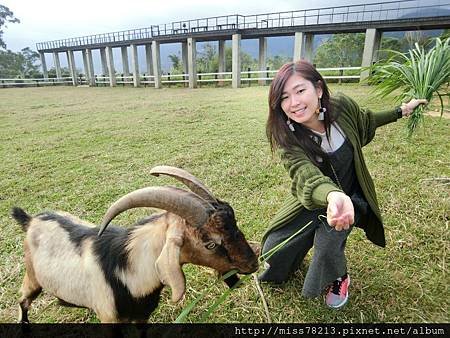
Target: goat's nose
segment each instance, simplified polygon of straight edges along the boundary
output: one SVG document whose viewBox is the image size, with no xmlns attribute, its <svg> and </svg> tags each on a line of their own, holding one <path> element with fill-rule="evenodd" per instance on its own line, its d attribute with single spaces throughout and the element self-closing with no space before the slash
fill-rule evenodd
<svg viewBox="0 0 450 338">
<path fill-rule="evenodd" d="M 242 269 L 241 273 L 248 274 L 255 272 L 259 269 L 259 262 L 256 256 L 253 260 L 247 262 L 244 269 Z"/>
</svg>

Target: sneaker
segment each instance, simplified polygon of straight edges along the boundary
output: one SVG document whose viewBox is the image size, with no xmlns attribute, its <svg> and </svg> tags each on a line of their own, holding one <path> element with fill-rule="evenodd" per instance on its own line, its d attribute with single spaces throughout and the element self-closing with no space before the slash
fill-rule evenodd
<svg viewBox="0 0 450 338">
<path fill-rule="evenodd" d="M 326 295 L 326 303 L 329 307 L 337 309 L 345 305 L 348 300 L 349 295 L 348 290 L 350 283 L 350 278 L 348 274 L 344 275 L 333 282 L 330 286 Z"/>
</svg>

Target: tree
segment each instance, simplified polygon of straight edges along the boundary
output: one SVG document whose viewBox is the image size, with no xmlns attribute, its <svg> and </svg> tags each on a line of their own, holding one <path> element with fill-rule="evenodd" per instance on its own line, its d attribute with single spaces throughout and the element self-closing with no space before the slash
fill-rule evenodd
<svg viewBox="0 0 450 338">
<path fill-rule="evenodd" d="M 13 12 L 7 6 L 0 5 L 0 78 L 12 78 L 19 77 L 23 78 L 28 77 L 37 77 L 41 76 L 38 69 L 39 66 L 35 64 L 39 59 L 39 54 L 28 47 L 22 49 L 21 52 L 15 53 L 9 50 L 6 50 L 6 43 L 2 40 L 3 33 L 2 26 L 6 27 L 6 23 L 18 23 L 21 21 L 15 17 Z"/>
<path fill-rule="evenodd" d="M 24 76 L 26 77 L 28 76 L 33 77 L 37 74 L 39 74 L 39 67 L 40 66 L 35 63 L 40 59 L 40 54 L 32 50 L 28 47 L 21 49 L 21 53 L 23 57 L 23 63 L 22 68 Z"/>
<path fill-rule="evenodd" d="M 41 75 L 38 69 L 40 67 L 35 64 L 39 59 L 39 54 L 28 47 L 22 49 L 20 53 L 15 53 L 9 50 L 4 51 L 0 50 L 0 78 L 12 78 L 19 77 L 23 78 L 36 77 L 40 77 Z"/>
<path fill-rule="evenodd" d="M 69 68 L 67 67 L 62 67 L 60 68 L 62 77 L 71 77 L 71 72 Z M 49 78 L 56 78 L 57 76 L 56 72 L 56 68 L 55 67 L 51 67 L 53 68 L 48 69 L 48 74 Z M 40 73 L 40 77 L 42 76 Z"/>
<path fill-rule="evenodd" d="M 382 37 L 380 45 L 380 49 L 378 52 L 378 60 L 387 59 L 393 56 L 393 53 L 390 51 L 401 51 L 402 49 L 402 42 L 400 39 L 392 37 Z"/>
<path fill-rule="evenodd" d="M 420 31 L 409 31 L 405 32 L 403 44 L 404 44 L 404 50 L 410 50 L 415 48 L 415 43 L 419 44 L 419 46 L 425 47 L 430 41 L 430 39 L 425 35 L 423 31 L 419 30 Z"/>
<path fill-rule="evenodd" d="M 267 66 L 272 70 L 278 70 L 284 64 L 293 60 L 291 59 L 293 58 L 289 57 L 280 55 L 276 55 L 267 60 Z"/>
<path fill-rule="evenodd" d="M 202 51 L 200 51 L 199 56 L 197 59 L 197 69 L 199 73 L 203 73 L 218 72 L 218 54 L 215 46 L 210 43 L 206 43 Z"/>
<path fill-rule="evenodd" d="M 364 33 L 349 33 L 345 34 L 333 34 L 331 38 L 318 47 L 314 59 L 314 63 L 319 67 L 336 67 L 359 66 L 361 65 L 365 37 Z"/>
<path fill-rule="evenodd" d="M 218 54 L 216 46 L 210 43 L 206 43 L 201 50 L 198 51 L 196 60 L 197 70 L 198 73 L 213 73 L 218 72 L 219 66 Z M 249 54 L 242 51 L 240 55 L 241 59 L 241 69 L 246 70 L 249 68 L 253 69 L 257 69 L 257 61 Z M 179 56 L 175 54 L 172 54 L 168 56 L 172 64 L 171 73 L 174 74 L 179 74 L 183 72 L 182 65 Z M 225 71 L 231 71 L 232 67 L 232 47 L 225 47 Z"/>
<path fill-rule="evenodd" d="M 18 55 L 9 50 L 6 51 L 0 50 L 0 78 L 13 78 L 17 76 L 18 75 L 14 70 L 19 68 L 20 63 L 20 59 Z"/>
<path fill-rule="evenodd" d="M 182 72 L 182 70 L 180 58 L 178 55 L 174 54 L 173 54 L 168 55 L 168 56 L 172 65 L 170 73 L 175 74 L 181 74 Z"/>
<path fill-rule="evenodd" d="M 256 59 L 255 59 L 249 54 L 241 51 L 240 55 L 241 65 L 241 70 L 247 71 L 248 68 L 255 70 L 259 69 L 258 68 L 258 63 Z M 225 71 L 231 71 L 232 69 L 232 47 L 225 47 L 225 54 L 226 64 Z"/>
<path fill-rule="evenodd" d="M 20 22 L 19 19 L 15 18 L 13 12 L 7 7 L 6 6 L 0 5 L 0 49 L 6 49 L 6 44 L 3 40 L 2 38 L 3 34 L 2 26 L 7 26 L 5 25 L 7 22 L 12 23 L 16 23 Z"/>
</svg>

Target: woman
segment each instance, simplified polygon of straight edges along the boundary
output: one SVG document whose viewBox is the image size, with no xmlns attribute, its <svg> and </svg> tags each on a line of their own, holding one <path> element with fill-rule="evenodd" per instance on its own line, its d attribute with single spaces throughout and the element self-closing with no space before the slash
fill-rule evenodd
<svg viewBox="0 0 450 338">
<path fill-rule="evenodd" d="M 363 228 L 368 239 L 381 247 L 385 247 L 385 237 L 374 185 L 364 161 L 362 148 L 372 140 L 378 127 L 395 121 L 403 116 L 408 116 L 420 104 L 425 104 L 427 100 L 412 100 L 398 108 L 378 113 L 363 110 L 351 99 L 343 95 L 331 96 L 324 79 L 309 62 L 302 60 L 295 63 L 288 63 L 281 67 L 271 84 L 269 96 L 269 114 L 266 129 L 272 152 L 279 149 L 284 164 L 292 180 L 291 194 L 274 218 L 263 238 L 263 254 L 288 238 L 309 222 L 313 222 L 292 239 L 269 259 L 265 271 L 258 277 L 262 281 L 282 283 L 296 270 L 309 250 L 314 246 L 314 253 L 304 283 L 302 294 L 306 297 L 317 297 L 326 289 L 326 304 L 333 308 L 340 308 L 347 302 L 350 279 L 346 266 L 345 249 L 346 240 L 354 225 Z"/>
</svg>

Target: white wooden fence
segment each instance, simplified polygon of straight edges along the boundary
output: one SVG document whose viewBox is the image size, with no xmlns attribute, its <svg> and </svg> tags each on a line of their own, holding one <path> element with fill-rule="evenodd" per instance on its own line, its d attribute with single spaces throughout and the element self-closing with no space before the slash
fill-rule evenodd
<svg viewBox="0 0 450 338">
<path fill-rule="evenodd" d="M 71 76 L 59 78 L 47 78 L 49 79 L 39 78 L 35 79 L 25 78 L 0 79 L 0 88 L 17 87 L 34 87 L 64 85 L 73 85 L 74 82 Z M 349 79 L 360 80 L 360 75 L 361 67 L 338 67 L 334 68 L 316 68 L 322 74 L 325 79 L 335 79 L 340 81 L 344 79 Z M 270 70 L 256 71 L 249 70 L 245 71 L 241 71 L 241 82 L 248 83 L 254 81 L 259 82 L 272 80 L 277 70 Z M 232 82 L 232 72 L 219 72 L 215 73 L 197 73 L 197 82 L 203 83 Z M 169 85 L 174 84 L 185 84 L 189 82 L 189 74 L 162 74 L 160 83 Z M 125 76 L 118 74 L 116 77 L 116 85 L 133 85 L 133 75 Z M 110 86 L 110 81 L 109 76 L 99 75 L 95 75 L 95 86 Z M 140 81 L 141 85 L 155 85 L 155 77 L 151 75 L 140 75 Z M 75 85 L 89 85 L 89 80 L 81 73 L 75 80 Z"/>
</svg>

